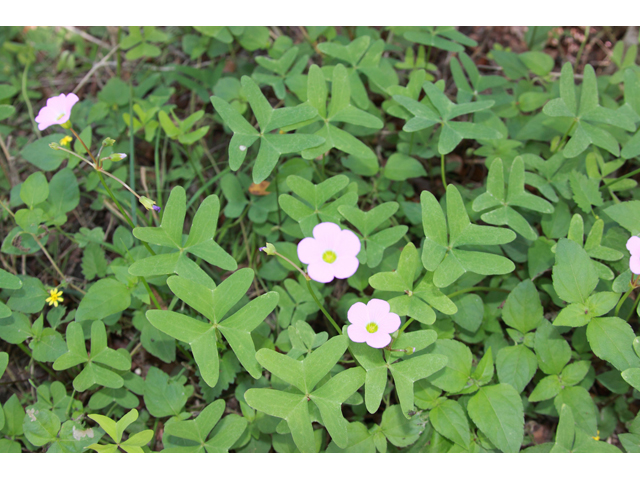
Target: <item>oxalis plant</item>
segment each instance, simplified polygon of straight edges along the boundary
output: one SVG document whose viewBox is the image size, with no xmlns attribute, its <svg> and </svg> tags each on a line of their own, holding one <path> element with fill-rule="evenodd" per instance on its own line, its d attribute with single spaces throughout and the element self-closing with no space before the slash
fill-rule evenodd
<svg viewBox="0 0 640 480">
<path fill-rule="evenodd" d="M 0 29 L 0 200 L 3 230 L 0 263 L 0 452 L 501 452 L 640 452 L 640 201 L 637 184 L 640 149 L 640 69 L 636 63 L 637 45 L 623 43 L 624 29 L 585 30 L 619 41 L 605 60 L 580 45 L 577 58 L 549 56 L 549 37 L 573 41 L 569 28 L 529 27 L 518 53 L 482 38 L 492 31 L 446 27 L 212 27 L 118 28 L 118 50 L 102 51 L 110 32 L 96 26 L 84 35 L 47 28 L 24 29 Z M 112 54 L 113 70 L 90 68 Z M 73 83 L 91 69 L 98 83 Z M 44 65 L 58 64 L 56 82 Z"/>
</svg>

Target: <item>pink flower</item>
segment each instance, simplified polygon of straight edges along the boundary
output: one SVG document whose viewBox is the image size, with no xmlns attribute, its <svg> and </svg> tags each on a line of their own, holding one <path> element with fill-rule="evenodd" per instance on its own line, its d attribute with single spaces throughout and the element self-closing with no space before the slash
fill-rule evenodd
<svg viewBox="0 0 640 480">
<path fill-rule="evenodd" d="M 382 348 L 386 346 L 391 342 L 391 338 L 390 334 L 396 331 L 400 327 L 401 321 L 398 315 L 390 312 L 390 304 L 386 301 L 378 299 L 371 299 L 366 306 L 363 302 L 356 303 L 349 308 L 348 315 L 348 320 L 352 323 L 348 327 L 347 332 L 350 339 L 357 343 L 361 343 L 366 342 L 370 347 L 377 348 Z"/>
<path fill-rule="evenodd" d="M 631 257 L 629 263 L 629 267 L 631 271 L 635 274 L 640 274 L 640 238 L 636 236 L 632 236 L 626 243 L 626 248 L 630 251 Z"/>
<path fill-rule="evenodd" d="M 80 99 L 74 94 L 72 93 L 67 95 L 61 94 L 56 97 L 52 97 L 47 100 L 46 106 L 40 109 L 39 113 L 35 120 L 38 124 L 39 131 L 41 131 L 48 127 L 56 124 L 61 125 L 65 123 L 69 120 L 72 108 Z"/>
<path fill-rule="evenodd" d="M 300 261 L 308 265 L 308 275 L 314 280 L 321 283 L 329 283 L 335 278 L 344 279 L 354 275 L 360 265 L 356 257 L 361 248 L 360 240 L 354 233 L 348 230 L 341 230 L 338 225 L 330 222 L 324 222 L 315 226 L 313 230 L 313 237 L 304 238 L 298 245 L 297 251 Z"/>
</svg>

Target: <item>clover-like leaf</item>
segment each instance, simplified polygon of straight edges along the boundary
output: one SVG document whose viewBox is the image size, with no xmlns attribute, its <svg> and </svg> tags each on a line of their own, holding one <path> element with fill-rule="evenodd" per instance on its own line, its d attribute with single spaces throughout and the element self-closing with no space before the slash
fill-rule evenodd
<svg viewBox="0 0 640 480">
<path fill-rule="evenodd" d="M 219 198 L 215 195 L 210 195 L 201 203 L 193 219 L 190 232 L 186 242 L 183 242 L 183 228 L 186 212 L 186 194 L 184 188 L 177 186 L 172 190 L 164 210 L 161 227 L 138 227 L 133 230 L 134 236 L 145 242 L 176 250 L 172 253 L 163 253 L 146 257 L 136 261 L 129 267 L 129 274 L 137 276 L 150 276 L 176 274 L 208 286 L 213 286 L 213 281 L 195 262 L 188 257 L 187 253 L 194 255 L 211 264 L 227 270 L 233 270 L 237 268 L 236 261 L 212 239 L 215 234 L 220 206 Z"/>
<path fill-rule="evenodd" d="M 312 159 L 322 155 L 334 148 L 359 158 L 377 162 L 377 158 L 374 152 L 362 142 L 349 133 L 334 124 L 344 123 L 378 129 L 384 125 L 380 119 L 350 104 L 351 92 L 346 68 L 341 63 L 333 69 L 331 100 L 327 106 L 327 98 L 328 94 L 325 77 L 320 68 L 314 64 L 309 71 L 307 93 L 308 98 L 307 102 L 318 111 L 319 119 L 323 120 L 324 125 L 314 133 L 325 139 L 324 143 L 316 147 L 308 149 L 302 152 L 303 159 Z"/>
<path fill-rule="evenodd" d="M 254 278 L 253 269 L 240 269 L 216 287 L 210 288 L 179 276 L 171 276 L 167 282 L 169 287 L 176 296 L 208 319 L 204 322 L 183 314 L 165 310 L 148 310 L 146 316 L 150 323 L 161 331 L 180 341 L 190 344 L 195 360 L 199 367 L 202 377 L 210 387 L 215 387 L 219 377 L 219 357 L 217 343 L 223 336 L 235 353 L 239 361 L 254 378 L 260 378 L 261 372 L 255 357 L 255 349 L 251 333 L 277 305 L 279 296 L 277 292 L 269 292 L 255 299 L 227 318 L 224 317 L 234 305 L 244 297 Z"/>
<path fill-rule="evenodd" d="M 215 96 L 210 97 L 214 107 L 234 134 L 229 145 L 229 166 L 234 171 L 239 169 L 243 162 L 251 145 L 260 139 L 260 146 L 253 170 L 253 183 L 260 183 L 268 177 L 275 167 L 280 156 L 284 154 L 301 152 L 303 150 L 320 145 L 324 140 L 318 136 L 306 134 L 291 134 L 269 133 L 274 130 L 282 130 L 283 133 L 287 128 L 314 118 L 317 114 L 316 109 L 307 104 L 277 109 L 273 109 L 254 80 L 247 76 L 241 78 L 242 87 L 260 127 L 260 133 L 233 107 L 224 100 Z"/>
<path fill-rule="evenodd" d="M 372 233 L 398 210 L 399 206 L 398 202 L 386 202 L 366 212 L 364 212 L 355 206 L 344 205 L 338 207 L 338 211 L 343 217 L 357 228 L 362 238 L 363 247 L 360 253 L 367 260 L 363 260 L 369 267 L 374 268 L 379 265 L 382 260 L 385 249 L 391 246 L 400 240 L 408 232 L 408 227 L 403 225 L 395 226 L 381 230 L 376 233 Z"/>
<path fill-rule="evenodd" d="M 524 208 L 546 214 L 553 213 L 554 207 L 547 201 L 526 191 L 524 187 L 525 180 L 524 163 L 522 157 L 516 157 L 512 163 L 506 195 L 505 196 L 504 176 L 502 160 L 497 158 L 491 163 L 487 180 L 487 191 L 475 199 L 473 203 L 473 210 L 479 212 L 492 208 L 491 211 L 483 213 L 481 217 L 485 222 L 494 225 L 506 225 L 527 239 L 533 241 L 538 238 L 537 232 L 529 223 L 514 207 Z"/>
<path fill-rule="evenodd" d="M 228 415 L 221 419 L 225 409 L 225 400 L 219 399 L 207 406 L 194 420 L 182 421 L 173 421 L 165 425 L 163 440 L 166 448 L 162 451 L 169 453 L 227 453 L 244 432 L 247 426 L 247 420 L 243 417 L 234 414 Z"/>
<path fill-rule="evenodd" d="M 329 340 L 301 361 L 297 361 L 289 357 L 267 349 L 262 349 L 255 355 L 261 365 L 283 381 L 292 385 L 292 389 L 288 391 L 261 388 L 247 389 L 244 397 L 249 406 L 262 412 L 285 420 L 290 428 L 296 446 L 303 452 L 315 452 L 315 443 L 309 408 L 309 400 L 318 408 L 323 422 L 334 442 L 341 448 L 345 448 L 348 443 L 347 422 L 342 415 L 341 406 L 365 381 L 365 371 L 360 367 L 351 368 L 341 372 L 316 389 L 317 384 L 325 377 L 346 351 L 348 343 L 347 335 L 339 335 Z"/>
<path fill-rule="evenodd" d="M 112 370 L 125 371 L 131 369 L 131 358 L 128 352 L 124 349 L 113 350 L 107 346 L 107 338 L 105 326 L 102 321 L 94 321 L 91 326 L 91 355 L 87 354 L 82 326 L 76 322 L 70 323 L 67 328 L 66 337 L 68 351 L 58 358 L 53 365 L 54 370 L 65 370 L 80 364 L 86 363 L 82 371 L 73 379 L 73 385 L 76 391 L 82 392 L 96 384 L 111 388 L 120 388 L 125 384 L 121 375 Z"/>
<path fill-rule="evenodd" d="M 422 273 L 422 267 L 416 247 L 412 243 L 408 243 L 402 251 L 396 271 L 378 273 L 370 277 L 369 282 L 374 289 L 381 291 L 401 292 L 405 294 L 389 299 L 392 311 L 402 316 L 406 315 L 426 324 L 432 324 L 437 320 L 433 307 L 447 315 L 454 315 L 458 310 L 456 305 L 433 284 L 433 273 L 428 272 L 414 288 L 414 280 Z"/>
<path fill-rule="evenodd" d="M 455 104 L 449 100 L 447 96 L 431 82 L 424 82 L 423 89 L 430 101 L 430 105 L 412 99 L 401 95 L 394 95 L 392 98 L 415 116 L 404 125 L 403 130 L 407 132 L 416 132 L 440 124 L 441 128 L 438 146 L 438 154 L 449 154 L 464 138 L 473 139 L 499 139 L 503 137 L 499 131 L 478 123 L 453 121 L 451 120 L 459 116 L 488 109 L 494 104 L 493 100 L 459 104 Z"/>
<path fill-rule="evenodd" d="M 610 132 L 601 128 L 596 125 L 602 123 L 623 129 L 632 132 L 636 130 L 633 116 L 623 107 L 616 111 L 600 106 L 595 70 L 588 63 L 585 67 L 580 99 L 578 103 L 574 81 L 574 72 L 571 64 L 567 62 L 562 66 L 560 81 L 560 97 L 549 101 L 543 108 L 543 113 L 551 117 L 564 117 L 571 120 L 567 134 L 571 137 L 564 147 L 563 152 L 564 156 L 568 158 L 576 157 L 592 144 L 602 148 L 617 156 L 620 152 L 618 141 Z"/>
<path fill-rule="evenodd" d="M 474 225 L 470 221 L 460 194 L 454 185 L 448 185 L 446 193 L 446 202 L 447 214 L 446 219 L 443 211 L 435 197 L 429 191 L 422 191 L 421 198 L 423 227 L 426 239 L 423 247 L 422 262 L 427 271 L 434 272 L 433 283 L 437 288 L 443 288 L 451 284 L 467 271 L 484 275 L 499 275 L 509 273 L 516 267 L 510 259 L 494 254 L 459 247 L 497 245 L 508 243 L 515 239 L 515 233 L 507 229 Z"/>
</svg>

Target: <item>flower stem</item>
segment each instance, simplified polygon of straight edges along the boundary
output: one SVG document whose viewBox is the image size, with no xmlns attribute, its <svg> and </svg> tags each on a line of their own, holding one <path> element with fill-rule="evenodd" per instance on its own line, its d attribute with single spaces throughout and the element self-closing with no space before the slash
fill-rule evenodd
<svg viewBox="0 0 640 480">
<path fill-rule="evenodd" d="M 342 335 L 342 332 L 339 326 L 323 306 L 313 291 L 310 281 L 312 280 L 305 272 L 292 261 L 283 255 L 277 252 L 273 253 L 290 264 L 298 271 L 303 275 L 307 282 L 308 289 L 313 299 L 325 316 L 331 323 L 336 330 L 339 335 Z"/>
<path fill-rule="evenodd" d="M 599 190 L 603 190 L 607 188 L 609 188 L 615 184 L 627 178 L 634 176 L 639 173 L 640 173 L 640 168 L 626 174 L 616 178 L 616 179 L 609 183 L 608 184 L 606 183 L 602 186 L 601 186 Z"/>
<path fill-rule="evenodd" d="M 325 316 L 331 323 L 336 330 L 339 335 L 342 335 L 343 333 L 340 328 L 335 321 L 329 314 L 322 305 L 313 291 L 310 281 L 310 279 L 307 275 L 307 283 L 308 289 L 311 295 L 318 306 Z"/>
<path fill-rule="evenodd" d="M 57 379 L 58 379 L 58 375 L 47 366 L 40 362 L 34 359 L 33 359 L 31 351 L 26 346 L 21 343 L 18 343 L 17 346 L 43 369 L 53 377 Z"/>
<path fill-rule="evenodd" d="M 408 326 L 409 325 L 413 322 L 414 318 L 409 318 L 405 323 L 405 324 L 400 328 L 399 333 L 405 332 L 404 331 Z"/>
<path fill-rule="evenodd" d="M 639 302 L 640 300 L 640 295 L 638 295 L 631 310 L 627 316 L 626 321 L 628 322 L 633 314 L 636 310 Z"/>
<path fill-rule="evenodd" d="M 622 297 L 618 303 L 616 307 L 614 315 L 618 317 L 619 312 L 623 304 L 635 287 L 634 285 L 631 285 L 628 290 Z"/>
<path fill-rule="evenodd" d="M 441 154 L 441 177 L 443 186 L 446 190 L 447 187 L 445 169 L 445 159 L 444 154 Z"/>
<path fill-rule="evenodd" d="M 84 142 L 81 138 L 73 128 L 69 127 L 69 129 L 74 135 L 81 143 L 94 162 L 97 168 L 98 165 L 99 166 L 98 162 Z"/>
</svg>

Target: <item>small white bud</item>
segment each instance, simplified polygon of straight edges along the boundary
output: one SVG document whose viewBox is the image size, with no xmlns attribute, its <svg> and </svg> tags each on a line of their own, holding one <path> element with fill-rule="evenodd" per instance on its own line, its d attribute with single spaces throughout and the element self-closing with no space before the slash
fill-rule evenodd
<svg viewBox="0 0 640 480">
<path fill-rule="evenodd" d="M 246 152 L 247 147 L 244 145 L 240 145 L 239 148 L 239 150 L 244 152 L 245 150 Z"/>
</svg>

